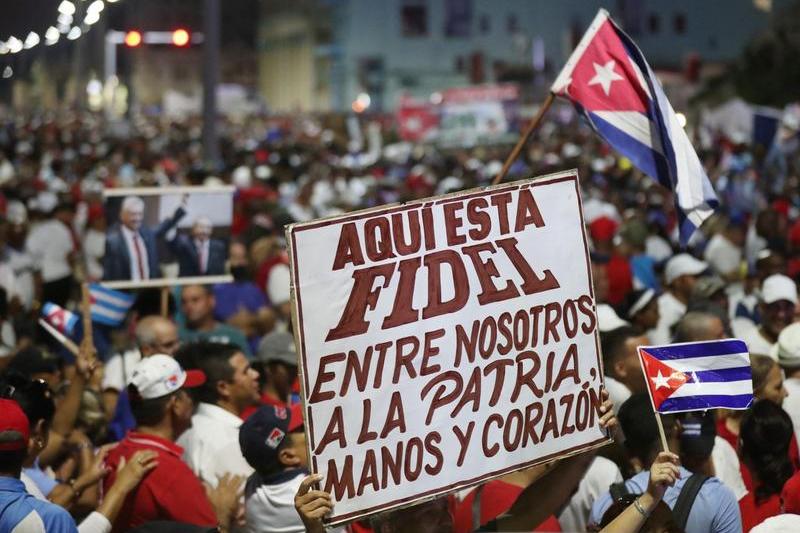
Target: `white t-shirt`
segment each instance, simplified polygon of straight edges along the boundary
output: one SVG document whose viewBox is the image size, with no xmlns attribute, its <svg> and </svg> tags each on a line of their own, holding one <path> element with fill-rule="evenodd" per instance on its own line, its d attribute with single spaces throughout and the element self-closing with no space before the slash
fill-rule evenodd
<svg viewBox="0 0 800 533">
<path fill-rule="evenodd" d="M 559 523 L 563 531 L 585 531 L 593 503 L 601 495 L 608 491 L 611 484 L 621 482 L 623 478 L 619 469 L 614 462 L 606 458 L 598 456 L 594 458 L 588 470 L 580 482 L 577 490 L 572 496 L 569 502 L 558 517 Z"/>
<path fill-rule="evenodd" d="M 184 448 L 183 459 L 200 479 L 212 486 L 217 486 L 218 478 L 227 473 L 248 477 L 254 472 L 242 455 L 239 443 L 239 428 L 242 423 L 242 419 L 218 406 L 200 402 L 192 419 L 192 427 L 178 438 L 177 444 Z"/>
<path fill-rule="evenodd" d="M 83 250 L 86 258 L 88 274 L 92 279 L 97 280 L 102 279 L 103 273 L 103 269 L 102 262 L 105 251 L 105 233 L 90 229 L 85 232 L 83 243 Z"/>
<path fill-rule="evenodd" d="M 740 462 L 736 452 L 729 442 L 720 436 L 716 436 L 714 446 L 712 452 L 712 460 L 715 471 L 715 476 L 734 493 L 737 501 L 741 500 L 748 492 L 745 486 L 741 473 L 740 466 Z"/>
<path fill-rule="evenodd" d="M 41 271 L 43 282 L 50 282 L 60 280 L 72 274 L 72 269 L 68 257 L 73 251 L 73 244 L 72 235 L 67 227 L 58 220 L 49 220 L 41 223 L 32 228 L 27 238 L 26 247 Z"/>
<path fill-rule="evenodd" d="M 31 255 L 26 251 L 17 250 L 9 247 L 7 256 L 8 264 L 13 271 L 15 279 L 15 292 L 24 307 L 29 310 L 33 301 L 35 289 L 34 284 L 34 273 L 37 269 Z"/>
<path fill-rule="evenodd" d="M 255 485 L 260 478 L 256 475 L 252 476 L 248 481 L 245 491 L 246 529 L 249 533 L 304 533 L 306 530 L 294 506 L 294 497 L 302 481 L 307 475 L 299 469 L 297 475 L 281 483 Z M 328 528 L 327 533 L 342 533 L 343 529 L 338 528 L 332 530 Z"/>
<path fill-rule="evenodd" d="M 125 389 L 132 374 L 134 366 L 141 360 L 141 354 L 137 347 L 126 351 L 122 355 L 114 354 L 105 365 L 102 386 L 103 390 L 111 389 L 119 392 Z"/>
<path fill-rule="evenodd" d="M 773 352 L 774 343 L 770 343 L 761 333 L 758 327 L 743 331 L 739 338 L 745 342 L 748 348 L 750 354 L 756 354 L 767 355 L 777 360 L 777 356 Z"/>
<path fill-rule="evenodd" d="M 604 385 L 609 394 L 609 398 L 613 403 L 613 409 L 615 414 L 618 414 L 621 405 L 631 396 L 631 392 L 627 386 L 612 377 L 606 375 L 604 378 Z"/>
<path fill-rule="evenodd" d="M 288 266 L 283 264 L 277 264 L 270 270 L 267 282 L 266 291 L 272 305 L 278 305 L 290 300 L 290 272 Z"/>
</svg>

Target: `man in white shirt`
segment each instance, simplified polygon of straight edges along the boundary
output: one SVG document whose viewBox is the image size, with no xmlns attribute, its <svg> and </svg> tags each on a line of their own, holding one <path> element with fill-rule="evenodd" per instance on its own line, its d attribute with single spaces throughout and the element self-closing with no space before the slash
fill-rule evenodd
<svg viewBox="0 0 800 533">
<path fill-rule="evenodd" d="M 741 339 L 746 343 L 751 354 L 768 355 L 777 358 L 774 346 L 782 330 L 793 322 L 798 299 L 796 284 L 792 279 L 782 274 L 775 274 L 766 278 L 762 284 L 760 302 L 758 308 L 761 318 L 761 326 L 744 331 L 741 335 Z"/>
<path fill-rule="evenodd" d="M 42 292 L 42 299 L 64 307 L 71 295 L 74 282 L 72 265 L 77 252 L 77 241 L 73 229 L 74 207 L 66 202 L 56 206 L 50 218 L 33 227 L 26 240 L 26 248 L 34 260 L 41 274 L 43 283 Z"/>
<path fill-rule="evenodd" d="M 784 385 L 788 395 L 783 402 L 782 407 L 791 417 L 796 435 L 800 435 L 800 323 L 794 323 L 785 328 L 779 335 L 775 350 L 778 362 L 785 374 Z"/>
<path fill-rule="evenodd" d="M 254 471 L 242 455 L 239 443 L 239 429 L 242 423 L 240 416 L 247 407 L 257 405 L 259 401 L 258 372 L 253 369 L 244 354 L 234 345 L 200 342 L 185 345 L 175 355 L 183 368 L 202 370 L 206 376 L 206 383 L 194 391 L 198 406 L 192 418 L 192 427 L 180 436 L 177 442 L 184 450 L 183 458 L 195 474 L 202 480 L 212 486 L 217 486 L 218 478 L 227 473 L 247 477 Z"/>
<path fill-rule="evenodd" d="M 646 333 L 654 345 L 667 344 L 671 341 L 671 327 L 678 322 L 686 312 L 688 302 L 691 296 L 692 290 L 698 276 L 709 267 L 706 263 L 697 259 L 685 253 L 673 256 L 666 264 L 664 274 L 664 279 L 667 290 L 658 298 L 659 314 L 658 326 Z"/>
</svg>

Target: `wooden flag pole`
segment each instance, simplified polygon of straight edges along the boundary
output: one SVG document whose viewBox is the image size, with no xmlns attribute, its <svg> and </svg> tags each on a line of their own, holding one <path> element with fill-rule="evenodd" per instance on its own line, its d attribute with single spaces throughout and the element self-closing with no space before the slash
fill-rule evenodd
<svg viewBox="0 0 800 533">
<path fill-rule="evenodd" d="M 79 352 L 78 346 L 71 340 L 65 336 L 59 331 L 51 325 L 44 319 L 40 318 L 38 321 L 40 325 L 58 341 L 74 355 L 77 356 Z"/>
<path fill-rule="evenodd" d="M 169 318 L 168 313 L 169 315 L 169 292 L 170 288 L 166 286 L 161 288 L 160 297 L 161 297 L 160 302 L 160 308 L 161 316 L 165 318 Z"/>
<path fill-rule="evenodd" d="M 656 411 L 654 411 L 660 436 L 661 441 L 663 449 L 663 451 L 667 452 L 671 451 L 669 449 L 667 440 L 660 413 Z"/>
<path fill-rule="evenodd" d="M 502 181 L 506 176 L 511 166 L 519 156 L 523 148 L 532 134 L 539 126 L 545 114 L 555 99 L 555 94 L 549 91 L 548 95 L 534 118 L 530 122 L 523 135 L 519 140 L 514 148 L 506 160 L 501 170 L 493 180 L 492 185 L 496 185 Z"/>
<path fill-rule="evenodd" d="M 83 337 L 81 343 L 81 347 L 88 356 L 94 359 L 95 355 L 95 347 L 93 341 L 93 332 L 91 314 L 91 297 L 88 283 L 84 282 L 82 285 L 82 303 L 81 307 L 82 315 Z"/>
</svg>

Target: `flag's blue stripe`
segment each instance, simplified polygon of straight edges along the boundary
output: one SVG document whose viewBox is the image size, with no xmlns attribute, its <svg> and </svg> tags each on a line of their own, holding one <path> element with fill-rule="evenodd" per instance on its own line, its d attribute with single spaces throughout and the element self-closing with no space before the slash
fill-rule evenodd
<svg viewBox="0 0 800 533">
<path fill-rule="evenodd" d="M 666 162 L 662 154 L 639 141 L 595 114 L 589 112 L 588 117 L 600 135 L 615 149 L 631 160 L 634 165 L 648 175 L 655 179 L 662 185 L 673 190 Z"/>
<path fill-rule="evenodd" d="M 123 314 L 127 313 L 131 306 L 120 306 L 104 301 L 96 301 L 91 305 L 94 307 L 106 309 L 112 312 L 122 313 Z"/>
<path fill-rule="evenodd" d="M 662 413 L 695 410 L 702 410 L 716 408 L 742 409 L 748 407 L 753 400 L 752 394 L 743 394 L 741 395 L 712 395 L 692 396 L 676 398 L 667 398 L 660 406 L 657 410 Z"/>
<path fill-rule="evenodd" d="M 117 326 L 122 323 L 122 320 L 115 321 L 109 317 L 103 315 L 99 315 L 92 313 L 92 321 L 97 323 L 106 325 L 111 326 Z M 124 314 L 122 318 L 124 319 Z"/>
<path fill-rule="evenodd" d="M 730 382 L 748 380 L 752 379 L 751 366 L 744 366 L 741 367 L 699 371 L 688 373 L 690 376 L 696 374 L 697 378 L 697 382 L 701 383 L 712 382 Z"/>
<path fill-rule="evenodd" d="M 645 348 L 646 352 L 660 360 L 668 360 L 725 355 L 729 355 L 743 353 L 749 353 L 746 344 L 742 341 L 733 339 L 714 342 L 691 344 L 675 345 Z"/>
<path fill-rule="evenodd" d="M 90 290 L 98 292 L 103 293 L 111 297 L 117 298 L 132 303 L 134 302 L 135 298 L 134 296 L 123 292 L 110 289 L 106 288 L 99 284 L 90 284 Z"/>
</svg>

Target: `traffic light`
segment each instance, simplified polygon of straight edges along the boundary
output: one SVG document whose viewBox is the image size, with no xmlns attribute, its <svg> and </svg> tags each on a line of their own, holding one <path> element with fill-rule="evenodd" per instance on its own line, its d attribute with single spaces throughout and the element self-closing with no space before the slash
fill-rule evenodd
<svg viewBox="0 0 800 533">
<path fill-rule="evenodd" d="M 189 44 L 190 39 L 190 35 L 187 30 L 182 28 L 178 28 L 172 32 L 172 42 L 175 46 L 179 47 L 183 47 Z"/>
<path fill-rule="evenodd" d="M 129 47 L 135 47 L 139 46 L 142 42 L 142 35 L 139 31 L 131 30 L 126 33 L 124 37 L 124 43 Z"/>
</svg>

